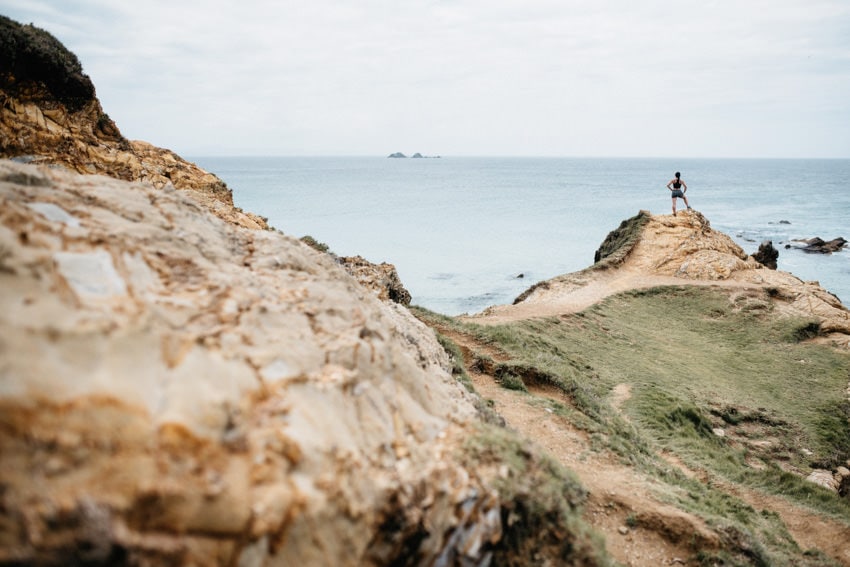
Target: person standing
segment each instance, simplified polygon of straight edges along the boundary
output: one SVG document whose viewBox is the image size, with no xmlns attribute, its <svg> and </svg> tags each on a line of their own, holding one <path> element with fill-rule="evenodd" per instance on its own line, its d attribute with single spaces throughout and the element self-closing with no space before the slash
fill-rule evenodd
<svg viewBox="0 0 850 567">
<path fill-rule="evenodd" d="M 673 215 L 676 216 L 676 212 L 677 198 L 682 198 L 688 210 L 692 210 L 685 195 L 687 190 L 687 186 L 681 178 L 680 172 L 676 172 L 674 179 L 667 183 L 667 188 L 671 191 L 672 201 L 672 207 Z"/>
</svg>

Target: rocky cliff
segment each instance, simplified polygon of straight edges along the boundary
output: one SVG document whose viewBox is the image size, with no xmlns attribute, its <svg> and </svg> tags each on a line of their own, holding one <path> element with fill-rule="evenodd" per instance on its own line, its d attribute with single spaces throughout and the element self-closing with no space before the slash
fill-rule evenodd
<svg viewBox="0 0 850 567">
<path fill-rule="evenodd" d="M 4 460 L 0 473 L 0 563 L 33 563 L 247 565 L 487 564 L 492 559 L 508 564 L 528 547 L 540 547 L 541 557 L 571 557 L 581 564 L 604 564 L 604 556 L 581 528 L 543 519 L 571 512 L 582 500 L 581 488 L 547 465 L 546 458 L 508 432 L 491 432 L 478 420 L 473 397 L 448 373 L 448 359 L 432 333 L 397 303 L 383 302 L 353 279 L 332 258 L 278 232 L 250 230 L 217 219 L 182 191 L 0 160 L 0 450 Z M 530 530 L 521 532 L 509 526 L 521 519 Z M 540 486 L 555 486 L 554 494 L 541 497 Z"/>
<path fill-rule="evenodd" d="M 234 208 L 231 191 L 222 180 L 171 152 L 144 142 L 127 140 L 102 108 L 90 79 L 83 71 L 79 60 L 49 33 L 31 25 L 22 25 L 0 15 L 0 153 L 0 157 L 13 158 L 28 162 L 60 165 L 77 172 L 102 174 L 129 181 L 146 181 L 160 189 L 169 185 L 188 192 L 191 197 L 224 219 L 250 228 L 267 228 L 266 221 L 262 217 Z"/>
<path fill-rule="evenodd" d="M 0 514 L 0 564 L 173 565 L 453 565 L 522 564 L 532 552 L 539 560 L 588 565 L 607 565 L 605 552 L 577 516 L 586 493 L 565 470 L 516 434 L 480 421 L 477 410 L 485 405 L 453 378 L 447 356 L 432 332 L 400 305 L 410 300 L 391 266 L 333 257 L 267 228 L 264 218 L 233 208 L 231 193 L 222 181 L 169 151 L 125 138 L 104 112 L 77 58 L 45 31 L 0 16 L 0 155 L 16 161 L 0 160 Z"/>
<path fill-rule="evenodd" d="M 771 269 L 747 254 L 727 235 L 711 228 L 709 220 L 697 211 L 688 211 L 677 216 L 655 215 L 642 211 L 609 233 L 595 255 L 595 263 L 586 270 L 553 278 L 535 285 L 518 297 L 514 306 L 496 306 L 485 311 L 483 319 L 504 320 L 527 316 L 553 315 L 563 311 L 586 307 L 608 295 L 630 289 L 676 284 L 709 285 L 766 290 L 776 302 L 777 308 L 787 314 L 818 319 L 821 332 L 839 344 L 850 347 L 850 312 L 837 297 L 824 289 L 815 281 L 803 281 L 789 272 Z"/>
</svg>

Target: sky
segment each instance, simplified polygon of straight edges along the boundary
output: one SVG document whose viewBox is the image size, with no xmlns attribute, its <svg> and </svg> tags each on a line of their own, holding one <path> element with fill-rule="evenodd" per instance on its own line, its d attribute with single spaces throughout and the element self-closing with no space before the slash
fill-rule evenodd
<svg viewBox="0 0 850 567">
<path fill-rule="evenodd" d="M 430 155 L 521 156 L 850 158 L 850 0 L 411 0 L 406 2 L 367 0 L 201 0 L 0 0 L 0 14 L 48 30 L 76 54 L 95 85 L 102 106 L 127 138 L 144 140 L 186 156 L 253 155 L 385 155 L 397 151 Z"/>
</svg>

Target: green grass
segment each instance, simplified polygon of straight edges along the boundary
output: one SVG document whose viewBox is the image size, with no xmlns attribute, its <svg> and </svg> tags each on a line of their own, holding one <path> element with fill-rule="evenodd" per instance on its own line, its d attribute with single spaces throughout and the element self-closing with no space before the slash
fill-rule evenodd
<svg viewBox="0 0 850 567">
<path fill-rule="evenodd" d="M 593 268 L 597 269 L 610 267 L 622 262 L 628 255 L 634 247 L 643 231 L 644 226 L 648 223 L 651 216 L 647 211 L 640 211 L 637 215 L 621 222 L 618 228 L 608 234 L 595 255 Z"/>
<path fill-rule="evenodd" d="M 625 406 L 633 419 L 663 440 L 665 428 L 659 425 L 667 418 L 680 425 L 687 415 L 659 415 L 659 393 L 690 408 L 692 423 L 702 418 L 701 431 L 710 433 L 712 426 L 735 427 L 712 415 L 712 411 L 759 412 L 765 425 L 771 424 L 798 453 L 795 465 L 837 466 L 850 456 L 850 430 L 847 425 L 848 408 L 843 396 L 850 374 L 850 356 L 826 346 L 798 342 L 812 333 L 812 321 L 772 317 L 770 311 L 756 315 L 739 308 L 720 291 L 697 288 L 662 288 L 616 296 L 578 315 L 490 327 L 470 327 L 481 339 L 496 344 L 512 356 L 515 364 L 531 366 L 555 376 L 572 392 L 583 391 L 586 409 L 596 414 L 598 403 L 620 382 L 632 386 L 632 400 Z M 810 458 L 802 455 L 807 451 L 814 453 Z"/>
<path fill-rule="evenodd" d="M 804 341 L 819 333 L 819 325 L 810 319 L 779 316 L 769 293 L 753 292 L 731 296 L 724 290 L 698 287 L 662 287 L 617 295 L 579 314 L 493 326 L 465 324 L 447 318 L 442 322 L 504 351 L 511 361 L 493 366 L 529 387 L 541 379 L 564 390 L 575 408 L 552 408 L 592 434 L 593 439 L 659 480 L 659 497 L 706 520 L 724 540 L 723 550 L 702 556 L 703 564 L 752 565 L 830 565 L 820 553 L 799 551 L 778 516 L 759 512 L 710 484 L 688 478 L 657 456 L 661 449 L 673 453 L 690 468 L 707 471 L 710 478 L 766 490 L 850 524 L 850 501 L 802 479 L 813 468 L 833 468 L 850 458 L 850 406 L 844 396 L 850 376 L 850 353 Z M 622 407 L 623 417 L 607 403 L 613 388 L 620 383 L 630 384 L 631 396 Z M 714 431 L 722 427 L 723 437 Z"/>
</svg>

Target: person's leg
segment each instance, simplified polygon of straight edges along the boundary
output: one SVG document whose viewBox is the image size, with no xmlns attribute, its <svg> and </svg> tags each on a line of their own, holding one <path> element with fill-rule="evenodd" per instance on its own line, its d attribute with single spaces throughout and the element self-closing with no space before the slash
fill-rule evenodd
<svg viewBox="0 0 850 567">
<path fill-rule="evenodd" d="M 685 195 L 683 193 L 683 197 L 682 197 L 687 208 L 688 209 L 690 210 L 691 208 Z"/>
<path fill-rule="evenodd" d="M 676 215 L 676 196 L 672 197 L 672 212 L 675 217 Z"/>
</svg>

